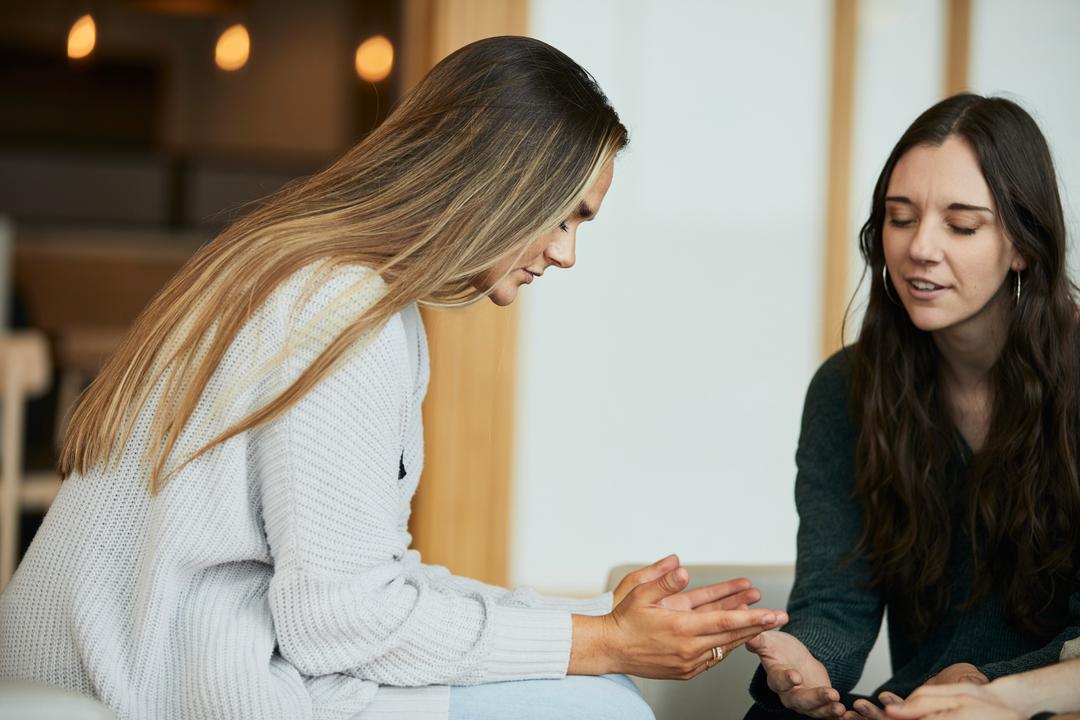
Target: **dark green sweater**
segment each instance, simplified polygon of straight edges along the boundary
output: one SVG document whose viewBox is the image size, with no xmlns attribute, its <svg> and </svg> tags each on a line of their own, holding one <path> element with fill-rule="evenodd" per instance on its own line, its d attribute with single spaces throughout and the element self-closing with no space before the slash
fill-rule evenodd
<svg viewBox="0 0 1080 720">
<path fill-rule="evenodd" d="M 971 590 L 970 543 L 963 532 L 954 533 L 951 566 L 953 604 L 945 618 L 921 643 L 915 643 L 903 633 L 904 621 L 893 614 L 888 598 L 868 588 L 869 566 L 862 558 L 845 563 L 861 531 L 862 509 L 853 495 L 853 464 L 856 430 L 848 409 L 849 367 L 843 350 L 824 363 L 811 382 L 805 402 L 797 454 L 796 504 L 800 520 L 795 580 L 788 604 L 790 622 L 784 630 L 799 638 L 826 667 L 834 688 L 847 694 L 859 680 L 867 656 L 877 638 L 883 613 L 889 612 L 889 643 L 893 676 L 881 687 L 905 696 L 950 663 L 972 662 L 990 679 L 1056 663 L 1064 641 L 1080 636 L 1080 576 L 1074 584 L 1069 599 L 1070 626 L 1046 645 L 1030 639 L 1005 621 L 1001 595 L 993 594 L 975 608 L 961 609 Z M 763 708 L 781 708 L 777 696 L 768 689 L 760 666 L 751 686 L 751 695 Z M 959 457 L 956 470 L 968 459 Z"/>
</svg>

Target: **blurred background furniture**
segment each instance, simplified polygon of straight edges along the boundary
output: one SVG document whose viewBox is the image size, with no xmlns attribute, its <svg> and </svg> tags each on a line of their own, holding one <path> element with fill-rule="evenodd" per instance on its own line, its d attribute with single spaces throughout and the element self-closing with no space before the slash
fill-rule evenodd
<svg viewBox="0 0 1080 720">
<path fill-rule="evenodd" d="M 69 691 L 40 684 L 20 681 L 0 681 L 0 720 L 115 720 L 115 715 L 106 707 L 92 698 Z"/>
<path fill-rule="evenodd" d="M 716 667 L 687 682 L 633 678 L 658 720 L 742 720 L 751 703 L 748 688 L 759 663 L 757 656 L 740 647 Z M 777 609 L 786 608 L 794 576 L 794 568 L 790 565 L 687 565 L 691 588 L 741 577 L 749 577 L 762 594 L 758 607 Z M 890 676 L 886 629 L 883 623 L 882 631 L 867 661 L 857 692 L 869 693 Z M 628 564 L 614 567 L 609 575 L 607 587 L 612 590 L 626 574 L 640 568 L 645 564 Z"/>
<path fill-rule="evenodd" d="M 55 494 L 59 479 L 52 473 L 27 479 L 23 477 L 24 431 L 24 409 L 28 399 L 45 391 L 49 385 L 51 374 L 47 340 L 41 332 L 27 331 L 0 336 L 0 402 L 2 409 L 0 420 L 0 591 L 6 585 L 14 571 L 19 539 L 18 530 L 20 511 L 34 507 L 48 506 Z"/>
<path fill-rule="evenodd" d="M 51 339 L 56 375 L 56 392 L 52 442 L 59 448 L 70 411 L 79 394 L 96 375 L 142 309 L 205 239 L 201 234 L 120 230 L 94 231 L 30 225 L 18 227 L 13 253 L 13 281 L 27 320 Z"/>
</svg>

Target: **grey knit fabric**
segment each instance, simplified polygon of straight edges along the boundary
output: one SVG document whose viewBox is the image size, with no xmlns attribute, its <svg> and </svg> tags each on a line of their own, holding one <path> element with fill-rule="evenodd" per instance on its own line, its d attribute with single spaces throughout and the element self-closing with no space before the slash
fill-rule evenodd
<svg viewBox="0 0 1080 720">
<path fill-rule="evenodd" d="M 411 305 L 354 350 L 342 364 L 278 420 L 234 437 L 180 471 L 157 496 L 150 496 L 144 454 L 151 410 L 162 400 L 159 388 L 115 466 L 68 478 L 11 584 L 0 598 L 0 677 L 36 680 L 98 697 L 123 718 L 294 720 L 355 717 L 387 686 L 413 687 L 375 704 L 415 718 L 445 717 L 450 685 L 563 676 L 568 666 L 572 612 L 601 613 L 611 609 L 610 595 L 583 602 L 545 598 L 528 589 L 514 592 L 451 576 L 445 569 L 421 564 L 406 526 L 423 463 L 422 403 L 428 380 L 427 347 L 418 311 Z M 383 282 L 362 268 L 345 268 L 321 277 L 311 266 L 284 283 L 238 334 L 206 388 L 180 442 L 181 457 L 289 386 L 334 336 L 381 295 Z"/>
<path fill-rule="evenodd" d="M 843 350 L 826 361 L 813 378 L 806 397 L 797 454 L 796 504 L 800 520 L 795 581 L 788 606 L 791 621 L 784 630 L 799 638 L 827 668 L 833 687 L 845 694 L 855 686 L 880 629 L 882 614 L 888 611 L 890 652 L 893 675 L 882 687 L 904 696 L 947 665 L 964 661 L 974 664 L 991 679 L 1057 662 L 1064 641 L 1080 636 L 1080 577 L 1072 587 L 1069 626 L 1049 642 L 1031 640 L 1005 621 L 1002 598 L 996 592 L 975 608 L 961 608 L 971 589 L 970 541 L 955 522 L 950 569 L 952 604 L 944 620 L 920 642 L 915 642 L 887 598 L 869 588 L 869 568 L 863 558 L 850 558 L 861 528 L 862 509 L 853 496 L 853 469 L 856 429 L 848 410 L 849 366 Z M 780 708 L 779 699 L 767 686 L 760 666 L 751 686 L 751 694 L 763 708 Z M 957 456 L 952 472 L 960 471 L 966 458 Z"/>
</svg>

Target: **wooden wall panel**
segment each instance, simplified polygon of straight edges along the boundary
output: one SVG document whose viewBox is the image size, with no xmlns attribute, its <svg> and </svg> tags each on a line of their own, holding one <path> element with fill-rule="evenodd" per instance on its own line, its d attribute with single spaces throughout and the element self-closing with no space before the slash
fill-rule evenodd
<svg viewBox="0 0 1080 720">
<path fill-rule="evenodd" d="M 852 157 L 857 21 L 857 0 L 834 0 L 833 46 L 829 135 L 828 174 L 826 218 L 822 352 L 826 358 L 842 346 L 842 323 L 848 299 L 848 260 L 850 239 L 848 233 Z"/>
<path fill-rule="evenodd" d="M 453 572 L 500 585 L 507 581 L 514 397 L 516 376 L 517 316 L 515 307 L 497 308 L 486 300 L 464 310 L 423 310 L 431 353 L 431 383 L 424 410 L 426 454 L 425 469 L 413 507 L 411 527 L 415 545 L 427 562 L 448 566 Z M 411 87 L 438 60 L 467 43 L 487 36 L 525 33 L 527 7 L 524 0 L 406 0 L 404 23 L 405 41 L 402 80 Z"/>
<path fill-rule="evenodd" d="M 968 89 L 969 73 L 971 22 L 971 0 L 947 0 L 947 18 L 945 54 L 946 60 L 944 83 L 945 96 L 950 96 Z"/>
</svg>

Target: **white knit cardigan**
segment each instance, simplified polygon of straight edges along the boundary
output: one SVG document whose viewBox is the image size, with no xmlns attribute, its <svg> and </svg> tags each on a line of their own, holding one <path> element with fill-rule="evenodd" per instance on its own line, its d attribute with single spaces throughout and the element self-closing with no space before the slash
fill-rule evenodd
<svg viewBox="0 0 1080 720">
<path fill-rule="evenodd" d="M 527 589 L 512 592 L 450 575 L 444 568 L 423 565 L 406 526 L 423 461 L 422 404 L 428 378 L 427 346 L 418 310 L 412 305 L 356 347 L 345 362 L 279 419 L 222 443 L 172 477 L 155 497 L 149 494 L 145 452 L 150 418 L 162 394 L 158 387 L 115 465 L 68 478 L 0 603 L 0 677 L 41 681 L 98 697 L 123 718 L 154 719 L 446 718 L 450 685 L 561 676 L 566 672 L 571 640 L 571 612 L 598 614 L 611 609 L 610 595 L 583 601 L 547 598 Z M 284 283 L 240 331 L 207 386 L 173 456 L 181 458 L 288 386 L 340 330 L 382 294 L 382 280 L 360 267 L 325 272 L 310 265 Z"/>
</svg>

